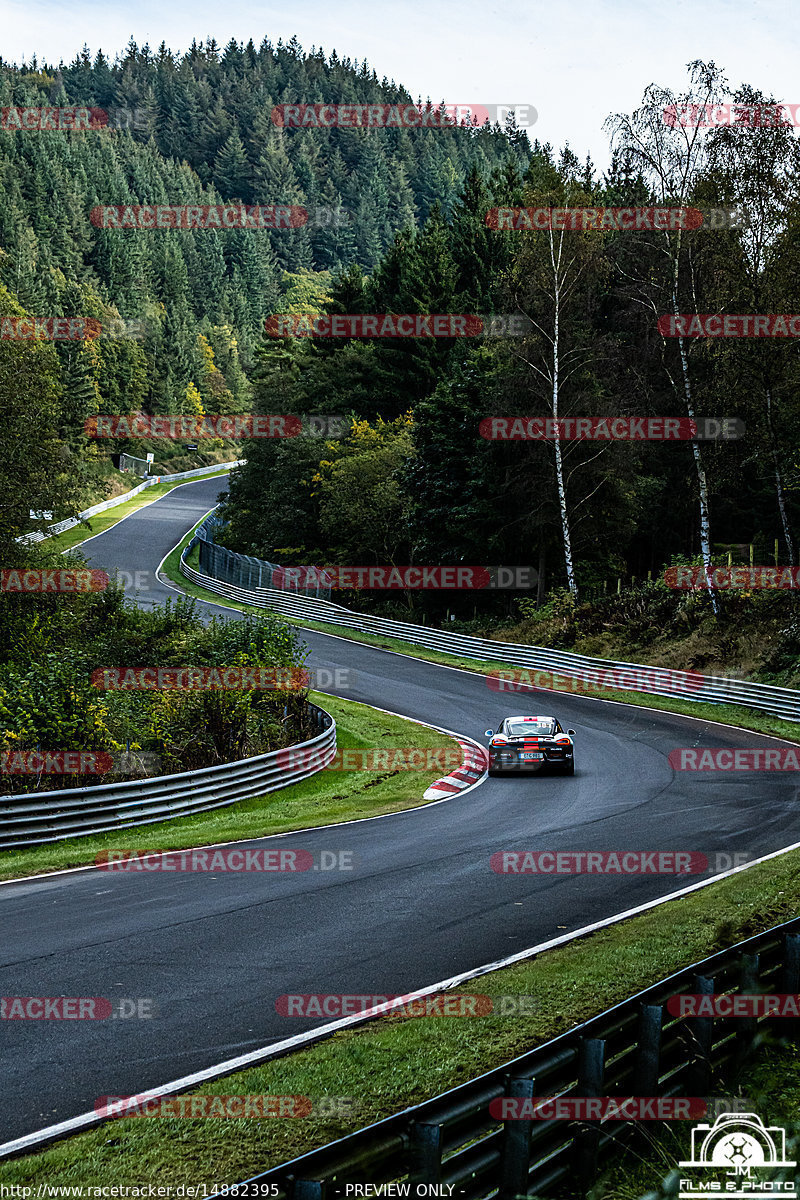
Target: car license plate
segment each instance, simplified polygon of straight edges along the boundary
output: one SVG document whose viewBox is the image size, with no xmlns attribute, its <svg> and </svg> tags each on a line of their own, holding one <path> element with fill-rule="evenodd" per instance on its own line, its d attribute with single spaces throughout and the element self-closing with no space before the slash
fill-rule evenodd
<svg viewBox="0 0 800 1200">
<path fill-rule="evenodd" d="M 520 756 L 522 760 L 543 760 L 543 754 L 536 752 L 522 752 Z"/>
</svg>

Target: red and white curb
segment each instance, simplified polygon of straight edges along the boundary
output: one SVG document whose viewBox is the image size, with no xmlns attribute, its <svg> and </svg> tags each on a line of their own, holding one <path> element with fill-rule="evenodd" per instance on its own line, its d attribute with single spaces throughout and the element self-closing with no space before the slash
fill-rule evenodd
<svg viewBox="0 0 800 1200">
<path fill-rule="evenodd" d="M 435 781 L 423 794 L 423 800 L 436 799 L 452 795 L 474 785 L 479 778 L 486 773 L 488 765 L 488 753 L 476 743 L 457 738 L 458 743 L 462 750 L 463 760 L 461 766 L 450 774 Z"/>
</svg>

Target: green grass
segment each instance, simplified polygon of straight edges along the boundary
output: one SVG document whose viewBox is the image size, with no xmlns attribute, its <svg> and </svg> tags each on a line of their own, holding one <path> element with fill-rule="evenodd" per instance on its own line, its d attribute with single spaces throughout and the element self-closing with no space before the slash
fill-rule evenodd
<svg viewBox="0 0 800 1200">
<path fill-rule="evenodd" d="M 739 705 L 717 704 L 655 696 L 634 692 L 605 690 L 597 693 L 597 698 L 667 712 L 685 715 L 772 735 L 790 741 L 800 741 L 798 724 Z M 514 668 L 507 662 L 479 662 L 468 657 L 418 647 L 391 637 L 352 630 L 344 626 L 299 619 L 281 614 L 286 621 L 301 628 L 331 634 L 369 646 L 396 651 L 406 656 L 438 664 L 457 667 L 482 675 Z M 167 557 L 162 568 L 165 574 L 189 596 L 244 613 L 264 613 L 263 608 L 231 602 L 204 588 L 193 584 L 181 574 L 179 569 L 180 555 L 194 533 L 193 528 Z M 198 551 L 196 546 L 189 557 L 189 565 L 199 570 Z M 504 695 L 493 691 L 490 696 Z M 517 693 L 508 692 L 509 699 Z"/>
<path fill-rule="evenodd" d="M 144 490 L 131 499 L 88 519 L 88 526 L 81 524 L 59 535 L 46 539 L 48 547 L 58 552 L 74 548 L 90 538 L 109 529 L 123 518 L 165 495 L 175 488 L 193 480 L 182 480 L 169 483 L 160 483 Z M 230 466 L 211 473 L 199 479 L 213 478 L 230 472 Z"/>
<path fill-rule="evenodd" d="M 348 1118 L 312 1116 L 294 1120 L 119 1120 L 43 1151 L 0 1165 L 0 1182 L 51 1186 L 206 1182 L 234 1183 L 467 1080 L 563 1032 L 635 992 L 731 943 L 797 915 L 800 910 L 800 854 L 794 851 L 616 925 L 480 979 L 458 991 L 493 995 L 524 994 L 535 998 L 535 1012 L 518 1017 L 491 1016 L 467 1019 L 389 1017 L 339 1034 L 304 1050 L 195 1090 L 204 1095 L 305 1095 L 317 1103 L 325 1097 L 354 1097 L 356 1103 Z M 796 725 L 742 708 L 609 692 L 607 698 L 655 709 L 686 714 L 796 739 Z M 412 656 L 484 673 L 509 664 L 483 663 L 408 646 L 401 642 L 313 622 L 292 622 Z M 165 571 L 186 593 L 219 605 L 221 598 L 191 584 L 178 573 L 178 558 L 191 533 L 165 562 Z M 658 1181 L 662 1154 L 641 1185 L 633 1176 L 602 1195 L 631 1198 Z M 533 898 L 524 901 L 534 919 L 540 904 Z M 334 701 L 326 696 L 322 705 L 333 711 Z M 287 1018 L 287 1036 L 295 1031 Z M 248 606 L 226 605 L 247 612 Z"/>
<path fill-rule="evenodd" d="M 236 1182 L 465 1081 L 553 1037 L 667 975 L 737 940 L 797 915 L 800 904 L 800 854 L 793 852 L 527 961 L 485 976 L 458 990 L 468 994 L 533 996 L 536 1011 L 521 1017 L 421 1018 L 383 1017 L 357 1029 L 343 1031 L 314 1046 L 194 1090 L 203 1095 L 303 1095 L 318 1103 L 324 1097 L 353 1097 L 356 1105 L 347 1119 L 312 1115 L 294 1120 L 123 1119 L 0 1166 L 2 1183 L 95 1186 L 106 1184 Z M 523 902 L 534 920 L 541 903 L 534 895 Z M 272 1005 L 277 998 L 265 990 L 264 1003 Z M 287 1017 L 287 1037 L 296 1031 Z"/>
<path fill-rule="evenodd" d="M 293 786 L 219 809 L 129 829 L 65 840 L 50 845 L 0 852 L 0 879 L 10 879 L 92 863 L 101 850 L 138 847 L 146 850 L 176 849 L 241 840 L 398 811 L 426 803 L 422 798 L 427 787 L 447 770 L 418 771 L 396 769 L 392 772 L 325 770 Z M 333 715 L 337 723 L 337 744 L 340 749 L 367 749 L 385 747 L 454 747 L 453 739 L 425 726 L 356 703 L 320 693 L 310 693 L 310 699 Z"/>
<path fill-rule="evenodd" d="M 738 1111 L 756 1112 L 767 1126 L 777 1125 L 786 1131 L 787 1158 L 800 1160 L 800 1047 L 785 1040 L 766 1034 L 731 1086 L 712 1087 L 713 1094 L 736 1099 Z M 626 1156 L 607 1170 L 589 1194 L 590 1200 L 664 1200 L 676 1194 L 679 1175 L 677 1163 L 690 1157 L 692 1122 L 664 1122 L 646 1129 L 640 1126 L 644 1138 L 637 1147 L 628 1147 Z M 796 1186 L 800 1181 L 800 1169 L 785 1175 L 755 1173 L 758 1179 L 794 1179 Z"/>
</svg>

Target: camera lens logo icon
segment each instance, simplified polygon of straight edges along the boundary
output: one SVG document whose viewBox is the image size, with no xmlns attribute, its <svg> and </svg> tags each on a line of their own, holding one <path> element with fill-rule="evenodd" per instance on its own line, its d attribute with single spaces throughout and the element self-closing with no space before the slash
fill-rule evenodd
<svg viewBox="0 0 800 1200">
<path fill-rule="evenodd" d="M 734 1113 L 726 1112 L 719 1115 L 713 1125 L 706 1123 L 699 1124 L 692 1129 L 691 1159 L 679 1162 L 681 1168 L 703 1168 L 707 1171 L 715 1170 L 729 1180 L 735 1177 L 741 1184 L 723 1183 L 712 1185 L 708 1183 L 696 1185 L 691 1179 L 680 1179 L 680 1198 L 695 1197 L 713 1187 L 731 1196 L 749 1196 L 754 1185 L 745 1182 L 752 1179 L 753 1170 L 771 1170 L 795 1166 L 796 1162 L 786 1159 L 785 1129 L 775 1126 L 766 1127 L 758 1115 L 751 1113 Z M 787 1190 L 793 1195 L 795 1185 L 789 1184 Z M 746 1185 L 746 1190 L 738 1190 L 742 1185 Z"/>
</svg>

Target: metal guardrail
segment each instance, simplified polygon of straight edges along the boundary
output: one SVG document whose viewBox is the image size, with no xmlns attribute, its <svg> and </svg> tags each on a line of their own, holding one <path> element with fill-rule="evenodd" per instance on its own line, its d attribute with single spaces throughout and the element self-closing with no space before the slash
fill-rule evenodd
<svg viewBox="0 0 800 1200">
<path fill-rule="evenodd" d="M 326 1184 L 336 1185 L 336 1196 L 344 1196 L 344 1185 L 394 1183 L 451 1185 L 460 1200 L 516 1200 L 520 1197 L 560 1194 L 584 1195 L 619 1149 L 639 1139 L 640 1154 L 648 1145 L 637 1125 L 619 1120 L 601 1124 L 558 1120 L 515 1120 L 502 1123 L 491 1116 L 488 1105 L 497 1098 L 568 1097 L 721 1097 L 751 1049 L 755 1035 L 768 1029 L 798 1040 L 800 1023 L 797 1018 L 677 1018 L 667 1013 L 668 998 L 684 993 L 774 992 L 788 994 L 800 991 L 800 919 L 794 919 L 696 963 L 609 1009 L 589 1021 L 460 1086 L 242 1182 L 229 1192 L 240 1197 L 269 1195 L 277 1200 L 326 1200 Z"/>
<path fill-rule="evenodd" d="M 613 673 L 617 682 L 599 683 L 597 690 L 638 692 L 697 702 L 736 704 L 778 716 L 790 721 L 800 722 L 800 691 L 738 679 L 668 671 L 646 665 L 591 657 L 540 647 L 452 633 L 423 626 L 358 613 L 329 601 L 302 597 L 294 593 L 265 587 L 243 588 L 190 567 L 185 560 L 193 546 L 201 540 L 200 527 L 181 555 L 180 571 L 190 581 L 229 599 L 274 611 L 296 619 L 338 625 L 360 632 L 383 636 L 458 656 L 561 675 L 576 680 Z M 675 687 L 659 685 L 659 677 L 673 677 Z M 499 695 L 509 695 L 520 689 L 510 686 L 506 689 L 498 687 Z M 630 676 L 635 686 L 623 687 L 624 675 Z M 551 682 L 550 690 L 559 686 Z"/>
<path fill-rule="evenodd" d="M 146 824 L 225 806 L 250 797 L 268 793 L 305 779 L 323 768 L 334 757 L 336 749 L 336 726 L 333 717 L 315 705 L 308 705 L 312 718 L 321 733 L 291 749 L 315 750 L 311 755 L 296 755 L 292 766 L 286 763 L 286 750 L 278 750 L 238 761 L 171 775 L 78 788 L 0 797 L 0 850 L 43 844 L 69 838 Z"/>
<path fill-rule="evenodd" d="M 150 477 L 128 492 L 95 505 L 80 513 L 76 517 L 63 520 L 49 526 L 47 531 L 36 531 L 21 536 L 15 540 L 21 544 L 37 544 L 46 539 L 76 527 L 83 520 L 126 502 L 147 488 L 159 483 L 192 478 L 215 473 L 227 467 L 232 468 L 241 464 L 246 460 L 236 460 L 230 463 L 221 463 L 174 474 Z"/>
</svg>

